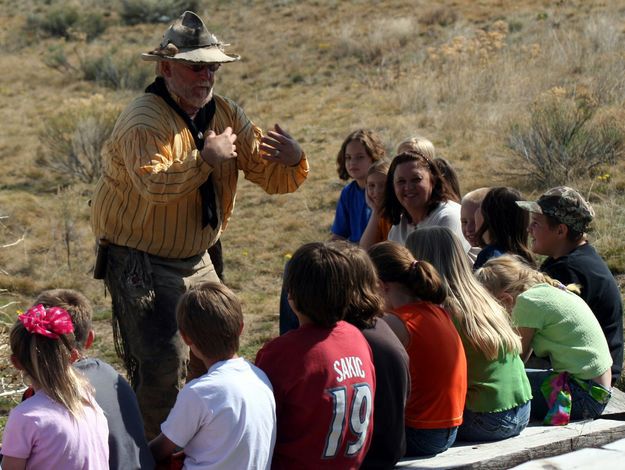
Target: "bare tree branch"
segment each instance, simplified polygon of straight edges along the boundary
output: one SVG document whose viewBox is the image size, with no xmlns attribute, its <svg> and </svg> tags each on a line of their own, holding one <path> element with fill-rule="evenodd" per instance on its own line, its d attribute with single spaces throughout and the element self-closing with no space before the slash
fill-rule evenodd
<svg viewBox="0 0 625 470">
<path fill-rule="evenodd" d="M 7 244 L 3 245 L 0 246 L 0 250 L 2 248 L 6 248 L 11 247 L 17 245 L 23 241 L 24 241 L 26 234 L 23 234 L 21 238 L 12 243 Z"/>
<path fill-rule="evenodd" d="M 11 305 L 19 303 L 16 301 L 12 301 L 2 306 L 0 306 L 0 310 L 2 310 Z"/>
</svg>

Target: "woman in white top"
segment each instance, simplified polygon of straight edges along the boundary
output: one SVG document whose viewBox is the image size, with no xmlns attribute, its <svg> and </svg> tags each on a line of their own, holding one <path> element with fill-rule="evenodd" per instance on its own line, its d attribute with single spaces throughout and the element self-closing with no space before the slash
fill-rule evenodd
<svg viewBox="0 0 625 470">
<path fill-rule="evenodd" d="M 393 224 L 387 239 L 404 245 L 408 235 L 419 227 L 436 226 L 447 227 L 463 241 L 463 247 L 466 253 L 471 248 L 462 235 L 460 219 L 460 207 L 448 182 L 442 177 L 438 168 L 433 161 L 422 153 L 414 151 L 401 153 L 393 159 L 388 173 L 383 206 L 383 213 Z"/>
</svg>

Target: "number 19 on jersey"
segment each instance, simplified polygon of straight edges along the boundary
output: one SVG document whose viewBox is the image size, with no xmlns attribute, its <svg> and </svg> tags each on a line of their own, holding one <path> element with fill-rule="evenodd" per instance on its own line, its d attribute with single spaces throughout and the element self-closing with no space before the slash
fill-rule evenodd
<svg viewBox="0 0 625 470">
<path fill-rule="evenodd" d="M 345 427 L 348 423 L 351 433 L 345 433 L 345 439 L 351 434 L 356 440 L 348 440 L 345 452 L 346 456 L 351 457 L 358 453 L 365 443 L 372 411 L 372 391 L 367 383 L 350 385 L 353 389 L 351 403 L 347 403 L 349 396 L 346 386 L 326 390 L 333 399 L 333 418 L 326 439 L 326 443 L 322 458 L 329 459 L 336 457 L 342 445 L 341 439 L 343 438 Z"/>
</svg>

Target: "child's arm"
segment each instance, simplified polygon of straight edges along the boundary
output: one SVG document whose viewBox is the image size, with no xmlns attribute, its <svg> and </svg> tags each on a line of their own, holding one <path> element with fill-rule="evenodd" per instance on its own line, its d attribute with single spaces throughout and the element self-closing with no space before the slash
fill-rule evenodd
<svg viewBox="0 0 625 470">
<path fill-rule="evenodd" d="M 532 341 L 536 331 L 536 328 L 518 327 L 516 332 L 521 336 L 522 346 L 521 358 L 525 362 L 528 360 L 533 350 L 532 345 Z"/>
<path fill-rule="evenodd" d="M 379 242 L 384 241 L 384 237 L 380 230 L 380 221 L 381 217 L 378 211 L 373 210 L 367 225 L 361 237 L 359 244 L 362 249 L 368 250 L 370 247 Z"/>
<path fill-rule="evenodd" d="M 162 433 L 160 433 L 156 438 L 149 442 L 149 447 L 151 452 L 154 458 L 157 462 L 165 459 L 173 454 L 177 447 L 173 442 Z"/>
<path fill-rule="evenodd" d="M 27 459 L 18 458 L 14 457 L 6 456 L 2 456 L 2 470 L 25 470 L 26 466 Z"/>
</svg>

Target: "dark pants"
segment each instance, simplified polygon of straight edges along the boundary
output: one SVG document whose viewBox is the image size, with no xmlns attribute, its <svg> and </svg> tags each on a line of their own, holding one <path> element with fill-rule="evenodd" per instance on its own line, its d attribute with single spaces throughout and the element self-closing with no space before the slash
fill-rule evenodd
<svg viewBox="0 0 625 470">
<path fill-rule="evenodd" d="M 217 240 L 214 245 L 207 250 L 217 275 L 222 282 L 224 282 L 224 271 L 225 267 L 223 257 L 223 251 L 222 247 L 221 240 Z"/>
<path fill-rule="evenodd" d="M 147 439 L 152 439 L 159 434 L 161 425 L 175 402 L 178 391 L 184 385 L 190 353 L 178 333 L 174 310 L 180 297 L 191 285 L 207 281 L 220 282 L 207 253 L 184 259 L 167 259 L 124 247 L 110 246 L 105 281 L 111 294 L 113 309 L 113 327 L 117 352 L 124 362 L 132 386 L 136 393 L 144 421 Z"/>
</svg>

